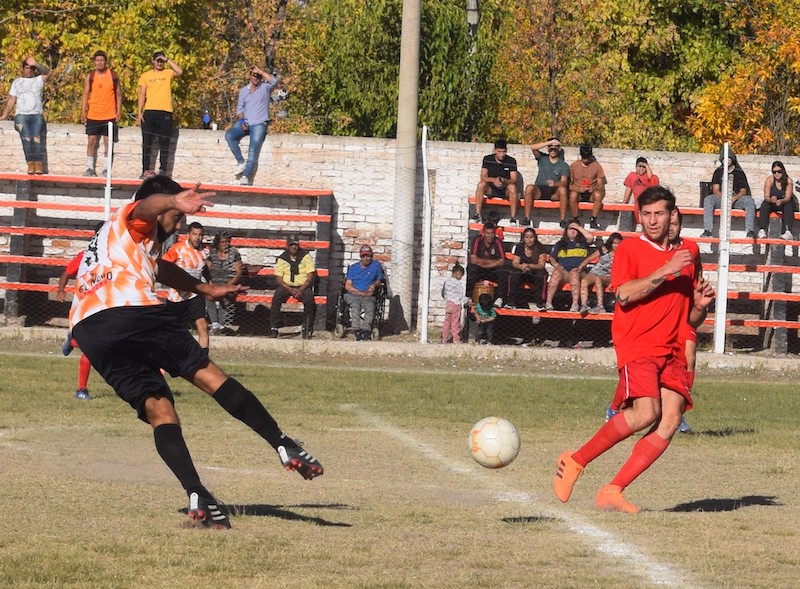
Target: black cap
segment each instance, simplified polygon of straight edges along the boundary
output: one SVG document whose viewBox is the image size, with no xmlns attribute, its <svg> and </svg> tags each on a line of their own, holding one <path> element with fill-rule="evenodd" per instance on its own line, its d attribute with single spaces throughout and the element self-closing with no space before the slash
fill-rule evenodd
<svg viewBox="0 0 800 589">
<path fill-rule="evenodd" d="M 300 242 L 298 236 L 294 234 L 292 234 L 287 237 L 287 246 L 295 244 L 299 245 Z"/>
</svg>

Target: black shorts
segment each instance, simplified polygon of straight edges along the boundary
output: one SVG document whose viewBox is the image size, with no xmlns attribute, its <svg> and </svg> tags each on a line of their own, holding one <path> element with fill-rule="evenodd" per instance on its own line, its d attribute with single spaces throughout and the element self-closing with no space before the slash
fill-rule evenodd
<svg viewBox="0 0 800 589">
<path fill-rule="evenodd" d="M 119 141 L 118 124 L 113 120 L 95 120 L 87 119 L 86 126 L 86 135 L 93 136 L 108 136 L 108 130 L 107 126 L 109 122 L 113 122 L 113 140 L 115 143 Z"/>
<path fill-rule="evenodd" d="M 485 195 L 485 198 L 501 199 L 507 199 L 506 186 L 498 187 L 494 183 L 489 184 L 490 192 L 488 195 Z"/>
<path fill-rule="evenodd" d="M 579 192 L 578 195 L 578 200 L 581 202 L 590 202 L 592 197 L 593 191 L 587 191 L 583 192 Z"/>
<path fill-rule="evenodd" d="M 168 301 L 166 304 L 168 309 L 181 321 L 188 320 L 194 324 L 197 320 L 206 318 L 206 307 L 204 297 L 198 295 L 189 299 L 178 302 L 172 302 Z"/>
<path fill-rule="evenodd" d="M 161 367 L 173 377 L 190 374 L 209 363 L 208 354 L 163 304 L 139 307 L 121 307 L 105 310 L 90 316 L 76 324 L 72 331 L 73 336 L 96 370 L 115 391 L 118 396 L 130 404 L 137 412 L 140 419 L 147 421 L 144 406 L 145 400 L 151 396 L 164 396 L 174 403 L 173 395 L 160 371 Z"/>
<path fill-rule="evenodd" d="M 555 186 L 545 185 L 544 186 L 536 185 L 540 192 L 539 200 L 552 200 L 552 196 L 557 192 L 558 187 Z"/>
</svg>

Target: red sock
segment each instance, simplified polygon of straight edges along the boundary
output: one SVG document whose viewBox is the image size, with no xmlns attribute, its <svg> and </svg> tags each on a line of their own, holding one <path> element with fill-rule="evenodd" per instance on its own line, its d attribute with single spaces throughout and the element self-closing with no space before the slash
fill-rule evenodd
<svg viewBox="0 0 800 589">
<path fill-rule="evenodd" d="M 571 457 L 583 467 L 622 440 L 627 438 L 633 433 L 624 416 L 623 411 L 615 415 L 599 429 L 595 435 L 581 448 Z"/>
<path fill-rule="evenodd" d="M 88 389 L 88 380 L 91 368 L 91 364 L 89 360 L 84 353 L 82 354 L 79 362 L 78 387 L 80 389 Z"/>
<path fill-rule="evenodd" d="M 660 457 L 667 448 L 671 440 L 664 439 L 653 432 L 640 439 L 634 446 L 631 455 L 611 482 L 611 484 L 619 486 L 623 489 L 648 468 L 656 459 Z"/>
</svg>

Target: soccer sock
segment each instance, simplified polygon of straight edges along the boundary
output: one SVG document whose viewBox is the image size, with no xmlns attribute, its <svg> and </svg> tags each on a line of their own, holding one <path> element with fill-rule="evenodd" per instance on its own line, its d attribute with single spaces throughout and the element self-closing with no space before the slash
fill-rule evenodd
<svg viewBox="0 0 800 589">
<path fill-rule="evenodd" d="M 580 465 L 585 467 L 590 462 L 622 440 L 628 437 L 633 433 L 624 416 L 623 412 L 619 412 L 606 422 L 588 442 L 581 448 L 573 454 L 572 458 Z"/>
<path fill-rule="evenodd" d="M 660 457 L 669 445 L 670 440 L 666 440 L 653 432 L 640 439 L 634 446 L 631 455 L 611 482 L 611 484 L 619 486 L 623 489 L 626 487 L 652 464 L 656 459 Z"/>
<path fill-rule="evenodd" d="M 95 158 L 92 156 L 88 156 L 87 159 L 87 168 L 93 170 L 95 167 Z"/>
<path fill-rule="evenodd" d="M 82 354 L 79 361 L 78 382 L 78 389 L 88 389 L 88 380 L 91 368 L 91 364 L 89 360 L 85 354 Z"/>
<path fill-rule="evenodd" d="M 282 433 L 275 420 L 253 393 L 245 388 L 235 378 L 228 378 L 213 394 L 213 398 L 231 415 L 245 424 L 276 448 L 282 444 Z"/>
<path fill-rule="evenodd" d="M 164 424 L 154 428 L 154 437 L 156 449 L 163 460 L 175 475 L 187 493 L 206 491 L 201 483 L 182 434 L 181 426 L 177 424 Z"/>
</svg>

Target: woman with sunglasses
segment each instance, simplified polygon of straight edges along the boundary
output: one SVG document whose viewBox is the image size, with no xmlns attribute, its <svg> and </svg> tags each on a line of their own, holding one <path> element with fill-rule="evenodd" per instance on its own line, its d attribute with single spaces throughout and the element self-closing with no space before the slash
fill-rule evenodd
<svg viewBox="0 0 800 589">
<path fill-rule="evenodd" d="M 771 167 L 771 174 L 767 177 L 764 187 L 764 199 L 759 210 L 759 225 L 758 238 L 767 238 L 767 230 L 771 213 L 781 213 L 782 219 L 782 239 L 793 240 L 793 227 L 794 215 L 796 208 L 794 204 L 792 180 L 788 176 L 784 164 L 780 161 L 774 161 Z"/>
<path fill-rule="evenodd" d="M 44 131 L 45 121 L 43 114 L 43 87 L 50 74 L 49 69 L 37 63 L 33 57 L 27 57 L 22 64 L 22 75 L 12 82 L 5 110 L 0 117 L 0 120 L 6 120 L 12 108 L 16 107 L 14 119 L 15 127 L 20 136 L 27 165 L 27 174 L 43 174 L 43 163 L 41 138 Z"/>
</svg>

